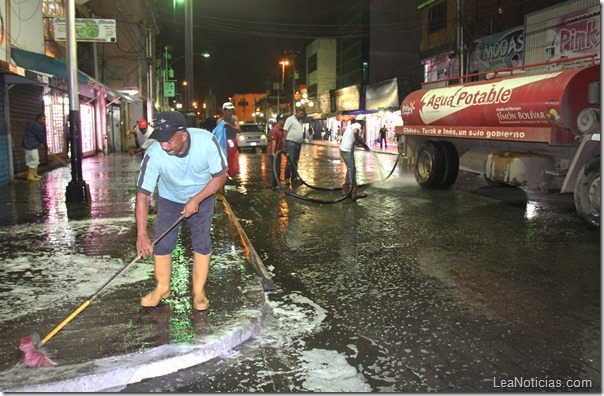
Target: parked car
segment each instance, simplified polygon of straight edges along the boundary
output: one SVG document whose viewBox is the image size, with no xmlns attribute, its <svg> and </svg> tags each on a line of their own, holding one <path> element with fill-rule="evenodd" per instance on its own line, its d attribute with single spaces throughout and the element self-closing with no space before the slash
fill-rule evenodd
<svg viewBox="0 0 604 396">
<path fill-rule="evenodd" d="M 262 152 L 266 152 L 268 144 L 267 141 L 267 137 L 264 131 L 255 123 L 244 123 L 240 124 L 240 128 L 241 132 L 238 138 L 238 148 L 240 152 L 246 149 L 251 149 L 255 151 L 256 148 L 261 148 Z"/>
</svg>

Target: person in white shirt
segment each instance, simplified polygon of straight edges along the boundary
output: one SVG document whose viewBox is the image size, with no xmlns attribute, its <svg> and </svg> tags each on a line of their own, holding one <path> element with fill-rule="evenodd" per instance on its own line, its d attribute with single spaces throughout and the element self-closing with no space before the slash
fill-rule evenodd
<svg viewBox="0 0 604 396">
<path fill-rule="evenodd" d="M 149 139 L 150 135 L 154 132 L 154 128 L 149 126 L 147 120 L 143 119 L 139 119 L 137 122 L 137 126 L 133 128 L 130 132 L 130 134 L 135 135 L 138 147 L 134 150 L 129 151 L 131 156 L 137 153 L 143 153 L 144 156 L 144 151 L 156 141 L 153 139 Z"/>
<path fill-rule="evenodd" d="M 289 158 L 286 164 L 284 175 L 284 184 L 293 183 L 296 178 L 295 172 L 297 172 L 302 140 L 303 140 L 304 133 L 303 126 L 301 122 L 305 115 L 305 111 L 302 109 L 297 109 L 294 115 L 287 118 L 283 127 L 285 143 L 285 150 Z"/>
<path fill-rule="evenodd" d="M 363 147 L 366 151 L 370 151 L 369 147 L 362 141 L 360 133 L 362 128 L 359 123 L 353 123 L 343 132 L 340 148 L 340 154 L 346 166 L 346 174 L 345 181 L 342 187 L 342 195 L 348 195 L 351 191 L 351 197 L 354 202 L 359 197 L 358 190 L 358 186 L 356 180 L 356 168 L 354 158 L 354 150 L 356 146 Z"/>
</svg>

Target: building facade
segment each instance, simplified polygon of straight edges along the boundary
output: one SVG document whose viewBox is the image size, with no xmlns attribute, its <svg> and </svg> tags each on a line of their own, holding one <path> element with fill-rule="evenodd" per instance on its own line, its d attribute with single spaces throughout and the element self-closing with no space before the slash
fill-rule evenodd
<svg viewBox="0 0 604 396">
<path fill-rule="evenodd" d="M 83 156 L 127 150 L 133 143 L 126 133 L 136 119 L 144 117 L 151 119 L 154 85 L 150 59 L 154 57 L 154 23 L 149 22 L 154 18 L 152 1 L 136 0 L 122 4 L 117 9 L 100 0 L 77 0 L 74 21 L 77 40 L 77 81 L 73 82 L 77 87 L 79 100 L 80 132 Z M 67 60 L 66 32 L 67 28 L 66 8 L 63 0 L 25 0 L 17 2 L 9 0 L 0 4 L 0 12 L 3 18 L 0 46 L 0 91 L 3 98 L 0 120 L 0 185 L 8 184 L 25 170 L 24 154 L 21 148 L 21 141 L 26 124 L 39 113 L 46 114 L 47 148 L 40 150 L 42 167 L 67 162 L 68 155 L 65 123 L 70 112 L 69 93 L 70 89 L 69 72 L 72 64 Z"/>
</svg>

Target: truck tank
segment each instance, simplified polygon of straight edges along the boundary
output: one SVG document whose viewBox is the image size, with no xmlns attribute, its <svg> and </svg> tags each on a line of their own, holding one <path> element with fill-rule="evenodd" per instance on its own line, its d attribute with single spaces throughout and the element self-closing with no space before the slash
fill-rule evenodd
<svg viewBox="0 0 604 396">
<path fill-rule="evenodd" d="M 512 76 L 490 80 L 485 80 L 431 89 L 422 89 L 411 93 L 402 101 L 401 110 L 404 126 L 457 126 L 496 127 L 514 130 L 524 130 L 528 128 L 555 128 L 571 130 L 576 136 L 582 133 L 579 114 L 585 109 L 591 108 L 598 109 L 600 103 L 589 103 L 587 93 L 590 89 L 590 84 L 600 80 L 600 64 L 584 68 L 572 69 L 540 74 Z M 424 134 L 419 131 L 408 130 L 403 134 Z M 528 141 L 532 140 L 530 133 L 525 135 Z M 537 135 L 535 141 L 543 141 Z M 502 139 L 507 140 L 503 134 Z"/>
</svg>

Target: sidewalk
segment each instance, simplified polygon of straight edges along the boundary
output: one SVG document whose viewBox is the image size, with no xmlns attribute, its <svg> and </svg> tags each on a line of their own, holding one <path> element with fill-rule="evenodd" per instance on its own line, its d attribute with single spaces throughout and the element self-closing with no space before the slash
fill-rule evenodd
<svg viewBox="0 0 604 396">
<path fill-rule="evenodd" d="M 249 339 L 261 326 L 266 307 L 263 279 L 258 273 L 258 263 L 245 258 L 251 248 L 243 245 L 249 240 L 240 236 L 228 204 L 216 203 L 213 233 L 213 256 L 207 288 L 211 306 L 209 311 L 200 313 L 191 309 L 190 272 L 192 257 L 188 228 L 185 224 L 173 259 L 172 296 L 157 309 L 144 309 L 139 306 L 140 298 L 154 287 L 152 259 L 139 260 L 112 284 L 93 302 L 45 344 L 44 349 L 58 366 L 46 368 L 26 368 L 18 347 L 21 338 L 36 332 L 44 337 L 135 257 L 134 193 L 132 187 L 139 164 L 132 161 L 128 154 L 113 154 L 84 159 L 82 167 L 83 179 L 90 187 L 91 203 L 87 210 L 65 205 L 65 194 L 72 172 L 66 167 L 55 169 L 45 174 L 39 184 L 18 180 L 8 186 L 0 187 L 0 251 L 2 255 L 0 295 L 4 302 L 0 310 L 0 392 L 80 392 L 115 391 L 146 378 L 165 375 L 218 357 Z"/>
</svg>

